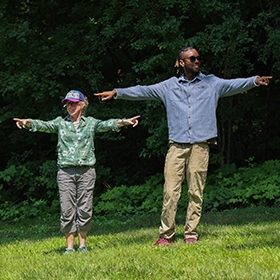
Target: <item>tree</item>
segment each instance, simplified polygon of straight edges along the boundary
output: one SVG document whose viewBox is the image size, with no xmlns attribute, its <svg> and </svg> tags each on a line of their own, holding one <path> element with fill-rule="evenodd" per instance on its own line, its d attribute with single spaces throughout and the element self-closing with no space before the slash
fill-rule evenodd
<svg viewBox="0 0 280 280">
<path fill-rule="evenodd" d="M 119 134 L 110 133 L 97 136 L 96 143 L 98 185 L 101 192 L 107 185 L 143 183 L 150 175 L 163 171 L 164 158 L 167 148 L 167 129 L 164 106 L 159 102 L 134 102 L 116 101 L 100 103 L 92 93 L 116 87 L 126 87 L 131 85 L 156 83 L 175 74 L 174 64 L 178 50 L 187 45 L 194 45 L 203 56 L 203 72 L 226 78 L 243 77 L 257 74 L 279 76 L 280 68 L 280 57 L 279 4 L 276 0 L 264 1 L 231 1 L 203 0 L 199 1 L 155 0 L 68 1 L 54 0 L 49 1 L 15 0 L 0 3 L 0 59 L 1 68 L 0 72 L 1 90 L 0 100 L 1 152 L 0 186 L 2 195 L 0 202 L 13 197 L 17 200 L 40 196 L 39 183 L 31 178 L 40 176 L 40 169 L 46 162 L 55 160 L 56 136 L 16 131 L 12 117 L 26 117 L 49 119 L 65 114 L 59 100 L 70 89 L 79 89 L 89 97 L 91 105 L 87 113 L 101 119 L 130 116 L 137 114 L 142 116 L 140 126 L 133 130 L 126 129 Z M 217 114 L 219 122 L 219 150 L 213 150 L 213 166 L 235 162 L 242 166 L 248 157 L 254 156 L 257 162 L 275 158 L 279 150 L 279 114 L 278 79 L 274 78 L 271 86 L 265 89 L 257 88 L 247 93 L 221 100 Z M 25 179 L 17 179 L 16 170 L 20 170 Z"/>
</svg>

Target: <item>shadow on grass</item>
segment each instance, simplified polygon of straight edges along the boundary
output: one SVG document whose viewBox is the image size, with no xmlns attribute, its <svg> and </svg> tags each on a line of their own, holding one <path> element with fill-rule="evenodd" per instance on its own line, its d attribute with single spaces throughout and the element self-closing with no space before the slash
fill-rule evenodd
<svg viewBox="0 0 280 280">
<path fill-rule="evenodd" d="M 249 225 L 259 225 L 280 222 L 280 208 L 247 208 L 241 209 L 229 210 L 221 212 L 207 213 L 202 213 L 201 224 L 202 230 L 200 239 L 211 236 L 211 232 L 207 231 L 207 227 L 224 226 Z M 64 235 L 60 232 L 59 225 L 59 217 L 56 220 L 50 221 L 27 220 L 23 222 L 16 223 L 0 221 L 0 245 L 26 240 L 33 241 L 56 237 L 64 238 Z M 93 216 L 92 223 L 92 228 L 89 233 L 89 237 L 92 236 L 101 237 L 105 235 L 115 235 L 119 233 L 131 231 L 133 236 L 133 231 L 143 229 L 153 228 L 155 231 L 155 238 L 158 238 L 158 228 L 160 224 L 160 213 L 156 214 L 149 214 L 138 216 L 117 216 L 111 217 Z M 264 236 L 263 240 L 260 244 L 279 246 L 279 236 L 272 232 L 268 232 L 264 229 L 255 228 L 254 231 L 259 231 L 257 234 Z M 185 213 L 177 213 L 176 224 L 181 227 L 185 225 Z M 105 245 L 98 241 L 92 246 L 114 246 L 114 241 Z M 174 238 L 175 241 L 183 238 L 182 233 L 177 233 Z M 141 242 L 141 237 L 138 236 L 138 242 Z M 124 244 L 131 243 L 127 239 Z M 131 242 L 135 242 L 132 235 Z M 61 252 L 61 248 L 54 251 Z M 143 241 L 147 238 L 143 235 Z M 250 246 L 256 246 L 255 243 Z"/>
<path fill-rule="evenodd" d="M 256 207 L 251 208 L 237 209 L 230 210 L 226 210 L 222 212 L 205 213 L 202 215 L 201 222 L 205 224 L 209 224 L 213 225 L 217 224 L 224 225 L 236 225 L 252 223 L 255 224 L 260 224 L 264 222 L 271 222 L 280 221 L 280 208 Z"/>
</svg>

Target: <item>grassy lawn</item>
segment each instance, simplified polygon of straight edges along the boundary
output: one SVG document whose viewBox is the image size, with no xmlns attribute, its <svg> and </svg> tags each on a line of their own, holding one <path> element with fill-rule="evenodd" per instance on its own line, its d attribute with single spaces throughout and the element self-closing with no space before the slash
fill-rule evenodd
<svg viewBox="0 0 280 280">
<path fill-rule="evenodd" d="M 188 279 L 192 280 L 217 279 L 243 279 L 254 280 L 263 279 L 267 280 L 280 279 L 280 209 L 260 208 L 254 208 L 218 213 L 204 213 L 199 227 L 200 239 L 198 244 L 184 244 L 183 240 L 184 214 L 178 215 L 177 224 L 177 232 L 172 245 L 168 247 L 154 247 L 153 244 L 158 237 L 158 228 L 161 214 L 136 217 L 122 217 L 113 219 L 96 216 L 93 220 L 93 227 L 88 237 L 87 244 L 90 251 L 86 254 L 76 253 L 69 255 L 63 255 L 65 244 L 65 239 L 59 231 L 59 218 L 47 222 L 31 221 L 15 224 L 0 222 L 1 239 L 0 256 L 0 279 L 96 279 L 100 280 L 107 279 Z"/>
</svg>

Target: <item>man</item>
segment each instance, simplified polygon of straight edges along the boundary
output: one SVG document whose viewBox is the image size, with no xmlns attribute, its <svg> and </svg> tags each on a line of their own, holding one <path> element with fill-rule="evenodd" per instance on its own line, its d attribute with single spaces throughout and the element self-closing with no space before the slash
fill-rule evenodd
<svg viewBox="0 0 280 280">
<path fill-rule="evenodd" d="M 213 75 L 205 75 L 200 72 L 201 62 L 201 58 L 197 50 L 192 47 L 188 47 L 181 50 L 178 55 L 177 62 L 182 74 L 179 78 L 173 77 L 154 85 L 146 86 L 137 86 L 126 88 L 118 88 L 113 90 L 95 94 L 96 96 L 100 96 L 102 101 L 107 100 L 113 97 L 117 99 L 138 100 L 161 100 L 166 107 L 170 146 L 166 158 L 164 170 L 165 181 L 164 186 L 163 205 L 161 217 L 161 225 L 159 229 L 160 236 L 154 245 L 159 246 L 164 246 L 172 243 L 172 238 L 175 233 L 175 219 L 178 203 L 181 193 L 181 185 L 186 177 L 188 186 L 189 203 L 187 213 L 184 235 L 186 243 L 196 243 L 198 238 L 197 228 L 201 216 L 203 196 L 203 191 L 205 186 L 208 166 L 209 154 L 208 140 L 217 137 L 216 110 L 219 98 L 236 94 L 250 89 L 260 85 L 267 86 L 272 77 L 270 76 L 230 79 L 221 79 Z"/>
</svg>

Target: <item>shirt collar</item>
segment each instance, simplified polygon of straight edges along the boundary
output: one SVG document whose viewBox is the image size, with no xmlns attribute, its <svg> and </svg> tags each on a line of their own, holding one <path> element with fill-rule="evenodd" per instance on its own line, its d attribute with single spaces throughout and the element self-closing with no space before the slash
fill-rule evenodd
<svg viewBox="0 0 280 280">
<path fill-rule="evenodd" d="M 72 121 L 69 115 L 68 115 L 65 117 L 65 121 Z M 81 119 L 81 120 L 85 121 L 85 118 L 82 114 Z"/>
<path fill-rule="evenodd" d="M 200 71 L 197 75 L 197 76 L 194 77 L 193 80 L 189 81 L 186 79 L 184 73 L 178 78 L 179 82 L 194 82 L 196 80 L 201 80 L 203 79 L 203 75 Z"/>
</svg>

